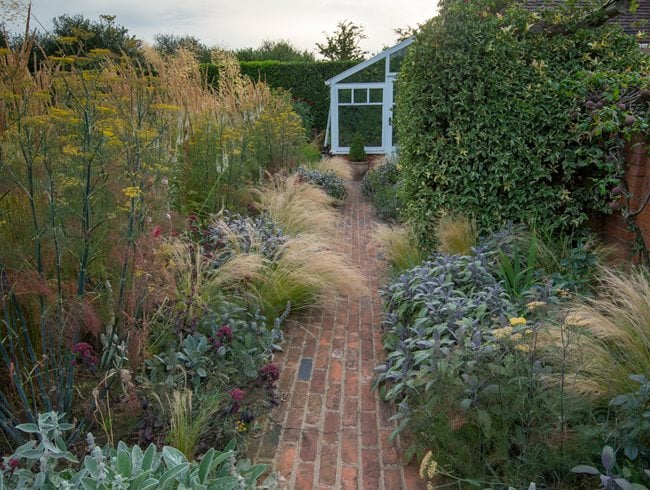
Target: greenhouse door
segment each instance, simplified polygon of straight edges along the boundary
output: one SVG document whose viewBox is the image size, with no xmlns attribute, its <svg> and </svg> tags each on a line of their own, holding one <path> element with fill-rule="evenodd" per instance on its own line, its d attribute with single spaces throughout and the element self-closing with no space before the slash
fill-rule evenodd
<svg viewBox="0 0 650 490">
<path fill-rule="evenodd" d="M 356 83 L 354 84 L 338 84 L 334 92 L 332 104 L 335 109 L 332 113 L 332 148 L 334 153 L 343 154 L 349 153 L 350 145 L 356 133 L 360 134 L 363 139 L 366 151 L 370 154 L 381 154 L 386 153 L 386 126 L 388 122 L 385 106 L 385 83 Z"/>
<path fill-rule="evenodd" d="M 395 107 L 394 102 L 394 93 L 396 76 L 389 75 L 387 78 L 386 87 L 384 91 L 385 97 L 383 106 L 384 110 L 383 119 L 383 145 L 386 154 L 394 155 L 396 148 L 396 139 L 394 121 L 394 111 Z"/>
</svg>

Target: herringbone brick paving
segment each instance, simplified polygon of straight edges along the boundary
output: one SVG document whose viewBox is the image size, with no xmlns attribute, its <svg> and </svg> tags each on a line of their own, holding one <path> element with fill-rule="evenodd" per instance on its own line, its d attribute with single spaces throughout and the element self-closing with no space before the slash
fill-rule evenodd
<svg viewBox="0 0 650 490">
<path fill-rule="evenodd" d="M 264 434 L 252 455 L 256 462 L 267 462 L 280 474 L 286 488 L 299 490 L 322 489 L 407 490 L 424 488 L 417 475 L 417 466 L 402 467 L 399 448 L 389 444 L 388 438 L 396 423 L 389 420 L 393 412 L 392 406 L 380 401 L 371 387 L 374 368 L 384 357 L 381 341 L 381 303 L 378 293 L 381 265 L 370 236 L 376 219 L 372 205 L 361 195 L 359 183 L 350 183 L 347 201 L 342 208 L 338 236 L 341 249 L 366 276 L 370 294 L 357 300 L 340 297 L 335 305 L 325 310 L 314 310 L 306 317 L 288 327 L 284 352 L 275 358 L 282 368 L 279 389 L 283 402 L 272 412 Z"/>
</svg>

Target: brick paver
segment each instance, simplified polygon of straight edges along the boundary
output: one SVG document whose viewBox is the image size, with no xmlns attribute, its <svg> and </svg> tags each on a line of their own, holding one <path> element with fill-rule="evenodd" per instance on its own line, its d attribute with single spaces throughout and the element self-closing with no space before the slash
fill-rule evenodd
<svg viewBox="0 0 650 490">
<path fill-rule="evenodd" d="M 388 443 L 388 438 L 396 423 L 389 421 L 394 407 L 379 400 L 376 392 L 371 390 L 374 368 L 383 358 L 381 339 L 381 303 L 378 293 L 381 266 L 371 239 L 372 228 L 376 220 L 372 205 L 362 197 L 358 182 L 350 183 L 348 199 L 341 210 L 339 237 L 342 252 L 366 274 L 370 294 L 357 300 L 339 298 L 336 305 L 324 310 L 313 310 L 306 318 L 289 326 L 284 352 L 276 358 L 282 369 L 279 388 L 283 401 L 271 414 L 264 434 L 251 454 L 256 461 L 270 463 L 282 477 L 286 488 L 301 490 L 320 489 L 407 490 L 424 488 L 417 478 L 417 467 L 400 465 L 400 449 Z"/>
</svg>

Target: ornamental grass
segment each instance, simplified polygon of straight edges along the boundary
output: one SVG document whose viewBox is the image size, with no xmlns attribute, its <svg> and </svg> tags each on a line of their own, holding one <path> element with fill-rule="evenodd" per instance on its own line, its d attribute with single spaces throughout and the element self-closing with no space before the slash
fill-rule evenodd
<svg viewBox="0 0 650 490">
<path fill-rule="evenodd" d="M 397 226 L 391 226 L 383 224 L 377 224 L 373 233 L 373 240 L 379 244 L 384 252 L 389 263 L 395 272 L 400 272 L 414 267 L 422 263 L 426 256 L 419 246 L 412 231 L 407 225 Z"/>
<path fill-rule="evenodd" d="M 329 242 L 335 234 L 339 215 L 333 207 L 335 200 L 318 187 L 301 181 L 298 175 L 291 175 L 287 177 L 275 178 L 265 185 L 255 190 L 255 199 L 259 208 L 270 215 L 273 220 L 277 223 L 286 235 L 293 236 L 298 236 L 307 234 L 316 235 Z"/>
<path fill-rule="evenodd" d="M 353 180 L 352 172 L 350 167 L 346 160 L 342 157 L 331 157 L 322 159 L 316 166 L 317 169 L 324 172 L 331 171 L 341 178 L 345 180 Z"/>
<path fill-rule="evenodd" d="M 597 296 L 577 299 L 567 315 L 563 327 L 564 337 L 574 340 L 569 345 L 573 372 L 578 380 L 575 385 L 578 390 L 600 398 L 604 401 L 617 395 L 636 391 L 639 385 L 628 377 L 632 374 L 640 374 L 650 378 L 650 278 L 647 271 L 639 268 L 629 270 L 602 268 L 597 278 Z"/>
<path fill-rule="evenodd" d="M 453 255 L 470 255 L 473 247 L 477 244 L 477 230 L 475 221 L 462 214 L 453 213 L 449 213 L 442 216 L 437 223 L 435 227 L 435 233 L 437 248 L 440 252 L 447 253 Z"/>
</svg>

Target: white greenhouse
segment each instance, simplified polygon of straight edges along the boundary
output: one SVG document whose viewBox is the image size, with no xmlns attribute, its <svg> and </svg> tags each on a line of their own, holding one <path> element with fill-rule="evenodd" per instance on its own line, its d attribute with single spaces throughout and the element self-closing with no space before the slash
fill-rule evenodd
<svg viewBox="0 0 650 490">
<path fill-rule="evenodd" d="M 397 142 L 393 124 L 394 98 L 395 82 L 407 49 L 414 39 L 410 38 L 341 73 L 325 82 L 330 88 L 330 109 L 326 134 L 326 143 L 330 144 L 331 154 L 348 154 L 351 142 L 357 132 L 363 137 L 366 153 L 371 154 L 394 154 Z"/>
</svg>

